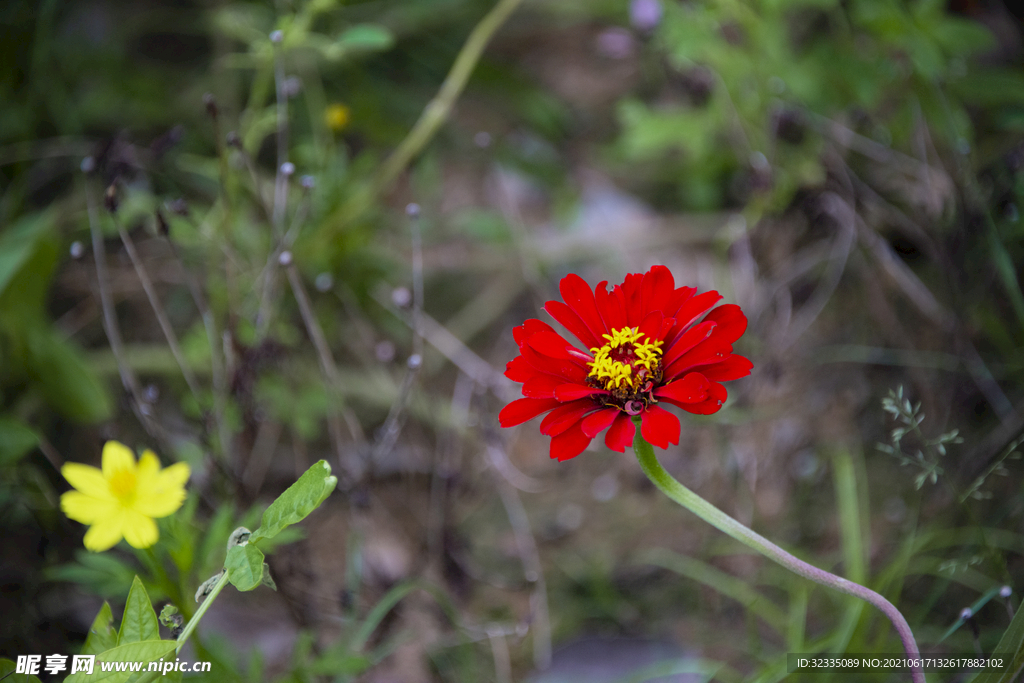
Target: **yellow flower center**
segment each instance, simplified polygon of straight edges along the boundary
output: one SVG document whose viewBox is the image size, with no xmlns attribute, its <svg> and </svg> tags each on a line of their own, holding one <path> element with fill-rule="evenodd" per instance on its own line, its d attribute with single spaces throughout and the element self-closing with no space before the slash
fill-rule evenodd
<svg viewBox="0 0 1024 683">
<path fill-rule="evenodd" d="M 590 349 L 594 357 L 588 377 L 592 384 L 612 392 L 617 395 L 635 394 L 649 390 L 648 382 L 660 381 L 662 349 L 663 341 L 641 340 L 648 336 L 635 328 L 626 327 L 614 330 L 609 334 L 602 335 L 608 342 L 601 347 Z"/>
<path fill-rule="evenodd" d="M 122 469 L 114 472 L 108 481 L 112 495 L 123 502 L 130 500 L 135 494 L 137 486 L 137 478 L 135 472 L 127 469 Z"/>
</svg>

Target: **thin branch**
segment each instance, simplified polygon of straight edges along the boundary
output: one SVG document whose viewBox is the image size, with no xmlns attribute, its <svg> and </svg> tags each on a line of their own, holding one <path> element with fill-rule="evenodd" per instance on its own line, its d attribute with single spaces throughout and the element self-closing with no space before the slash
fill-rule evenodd
<svg viewBox="0 0 1024 683">
<path fill-rule="evenodd" d="M 95 201 L 86 178 L 85 189 L 88 217 L 94 256 L 100 300 L 103 313 L 103 325 L 124 389 L 128 392 L 132 409 L 149 434 L 164 440 L 163 429 L 142 409 L 141 386 L 125 357 L 123 343 L 118 324 L 109 285 L 109 275 L 106 262 L 106 256 Z M 87 161 L 92 162 L 91 157 Z"/>
<path fill-rule="evenodd" d="M 181 350 L 177 337 L 164 309 L 143 261 L 138 253 L 133 240 L 120 221 L 115 213 L 111 213 L 111 217 L 115 224 L 127 252 L 163 333 L 171 352 L 181 371 L 183 377 L 191 392 L 198 402 L 200 398 L 200 390 L 195 377 L 188 365 Z"/>
<path fill-rule="evenodd" d="M 213 314 L 197 281 L 188 270 L 174 242 L 168 236 L 166 240 L 174 257 L 185 276 L 185 281 L 202 320 L 210 349 L 210 361 L 214 406 L 214 413 L 220 445 L 221 454 L 229 462 L 232 439 L 225 418 L 227 386 L 224 363 L 222 359 L 223 345 L 218 334 Z"/>
<path fill-rule="evenodd" d="M 339 215 L 332 218 L 331 222 L 344 225 L 361 215 L 424 148 L 447 118 L 455 102 L 461 93 L 492 36 L 523 0 L 500 0 L 489 13 L 482 18 L 467 38 L 437 94 L 425 108 L 417 122 L 376 174 L 372 182 L 356 193 L 339 211 Z"/>
<path fill-rule="evenodd" d="M 841 228 L 834 242 L 829 261 L 829 267 L 821 284 L 817 287 L 811 300 L 801 310 L 797 318 L 791 322 L 784 342 L 780 346 L 781 350 L 788 347 L 801 335 L 805 332 L 824 309 L 839 283 L 845 268 L 848 257 L 856 236 L 855 219 L 855 210 L 837 194 L 829 192 L 822 197 L 825 212 L 833 216 Z"/>
<path fill-rule="evenodd" d="M 406 211 L 410 223 L 412 246 L 413 312 L 413 354 L 407 359 L 407 369 L 397 397 L 392 405 L 373 450 L 371 461 L 375 463 L 390 452 L 397 440 L 404 422 L 404 410 L 411 395 L 412 389 L 423 363 L 423 269 L 421 237 L 419 219 L 420 209 L 417 204 L 408 204 Z"/>
<path fill-rule="evenodd" d="M 340 395 L 340 377 L 324 333 L 312 309 L 310 301 L 290 252 L 285 251 L 281 256 L 281 264 L 285 267 L 285 271 L 308 333 L 315 347 L 322 371 L 327 382 L 329 395 L 333 404 L 345 419 L 352 437 L 357 443 L 362 443 L 365 439 L 361 429 L 351 412 L 344 404 Z M 328 418 L 328 426 L 340 465 L 345 465 L 345 461 L 337 413 L 332 411 Z"/>
<path fill-rule="evenodd" d="M 533 656 L 535 668 L 542 670 L 547 669 L 551 661 L 551 630 L 545 580 L 539 553 L 525 508 L 516 489 L 501 476 L 496 469 L 492 468 L 497 489 L 513 530 L 520 559 L 522 563 L 526 580 L 534 584 L 534 590 L 531 600 L 533 639 Z"/>
</svg>

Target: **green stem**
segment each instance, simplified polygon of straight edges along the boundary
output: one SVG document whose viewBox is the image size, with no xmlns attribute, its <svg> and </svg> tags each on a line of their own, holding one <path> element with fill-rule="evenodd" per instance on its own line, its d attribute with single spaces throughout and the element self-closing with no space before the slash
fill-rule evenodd
<svg viewBox="0 0 1024 683">
<path fill-rule="evenodd" d="M 447 118 L 455 102 L 463 90 L 491 37 L 523 0 L 499 0 L 489 13 L 483 17 L 471 32 L 456 58 L 438 93 L 425 108 L 414 126 L 377 172 L 371 183 L 356 194 L 340 211 L 341 222 L 346 223 L 361 215 L 379 193 L 384 191 L 431 139 Z"/>
<path fill-rule="evenodd" d="M 716 528 L 797 574 L 820 584 L 867 601 L 882 611 L 890 620 L 901 638 L 906 653 L 910 659 L 919 659 L 920 653 L 912 632 L 906 620 L 894 605 L 877 592 L 813 566 L 797 558 L 740 523 L 687 488 L 670 475 L 660 464 L 651 445 L 643 438 L 639 419 L 635 419 L 636 427 L 633 449 L 644 472 L 655 485 L 670 498 Z M 925 683 L 925 677 L 921 666 L 911 667 L 912 683 Z"/>
<path fill-rule="evenodd" d="M 218 580 L 193 616 L 186 625 L 184 629 L 177 639 L 176 654 L 180 652 L 203 616 L 219 593 L 228 583 L 228 573 L 225 569 Z"/>
</svg>

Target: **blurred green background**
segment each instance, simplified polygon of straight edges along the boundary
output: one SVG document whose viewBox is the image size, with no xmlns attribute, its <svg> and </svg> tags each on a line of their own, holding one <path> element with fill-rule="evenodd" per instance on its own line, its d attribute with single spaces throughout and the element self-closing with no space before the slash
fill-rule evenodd
<svg viewBox="0 0 1024 683">
<path fill-rule="evenodd" d="M 718 290 L 752 322 L 737 349 L 755 363 L 718 415 L 684 419 L 682 442 L 661 457 L 673 475 L 726 511 L 809 561 L 875 588 L 903 609 L 925 652 L 993 652 L 1019 602 L 1024 536 L 1018 437 L 1024 432 L 1024 227 L 1024 29 L 1018 7 L 1002 0 L 548 0 L 418 0 L 227 2 L 8 0 L 0 4 L 0 347 L 0 655 L 77 653 L 104 599 L 118 616 L 135 573 L 155 600 L 192 613 L 194 589 L 221 565 L 224 539 L 321 457 L 333 463 L 341 488 L 270 560 L 279 591 L 225 592 L 202 625 L 190 656 L 214 662 L 211 681 L 506 681 L 781 680 L 789 652 L 900 652 L 898 638 L 873 609 L 784 574 L 657 495 L 633 460 L 597 445 L 570 463 L 552 463 L 534 423 L 501 431 L 495 415 L 519 390 L 500 375 L 516 351 L 510 328 L 536 316 L 567 272 L 615 283 L 658 262 L 672 267 L 677 283 Z M 81 527 L 59 512 L 63 461 L 96 463 L 108 438 L 192 466 L 186 509 L 161 523 L 162 541 L 152 552 L 85 553 Z M 972 603 L 972 624 L 957 618 Z"/>
</svg>

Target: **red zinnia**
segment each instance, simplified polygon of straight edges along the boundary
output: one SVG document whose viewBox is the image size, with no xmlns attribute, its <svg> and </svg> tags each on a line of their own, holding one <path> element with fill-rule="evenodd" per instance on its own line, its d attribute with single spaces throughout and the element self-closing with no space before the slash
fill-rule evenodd
<svg viewBox="0 0 1024 683">
<path fill-rule="evenodd" d="M 654 266 L 646 273 L 629 275 L 609 293 L 603 281 L 592 291 L 584 280 L 573 273 L 560 280 L 560 290 L 564 301 L 548 301 L 543 309 L 581 341 L 590 352 L 578 350 L 546 323 L 532 318 L 512 331 L 522 354 L 508 363 L 505 376 L 522 384 L 523 397 L 507 405 L 498 416 L 502 427 L 512 427 L 547 412 L 540 426 L 541 433 L 552 437 L 550 457 L 565 461 L 581 453 L 598 433 L 608 428 L 605 444 L 620 453 L 633 442 L 635 429 L 631 416 L 641 415 L 641 435 L 660 449 L 679 442 L 680 420 L 657 404 L 664 402 L 698 415 L 718 412 L 728 395 L 721 382 L 748 376 L 753 365 L 747 358 L 732 353 L 732 344 L 744 333 L 748 322 L 738 305 L 727 304 L 709 311 L 722 297 L 714 290 L 697 295 L 694 287 L 675 287 L 672 274 L 665 266 Z"/>
</svg>

